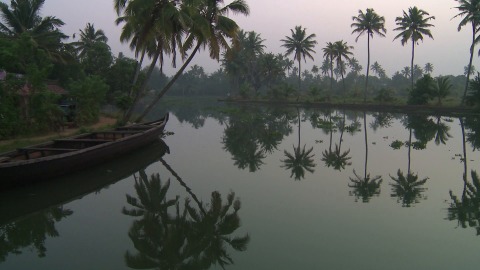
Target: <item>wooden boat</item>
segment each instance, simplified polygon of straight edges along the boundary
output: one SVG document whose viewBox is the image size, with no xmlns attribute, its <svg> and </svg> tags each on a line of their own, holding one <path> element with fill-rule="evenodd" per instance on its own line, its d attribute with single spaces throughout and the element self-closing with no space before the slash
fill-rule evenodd
<svg viewBox="0 0 480 270">
<path fill-rule="evenodd" d="M 145 169 L 165 155 L 169 153 L 169 148 L 163 140 L 159 139 L 132 152 L 110 160 L 97 166 L 68 175 L 61 176 L 54 179 L 36 184 L 32 184 L 24 186 L 13 187 L 0 192 L 0 227 L 11 222 L 22 219 L 39 212 L 48 210 L 52 207 L 58 207 L 81 198 L 90 194 L 95 193 L 115 183 L 126 179 L 138 172 Z M 133 180 L 130 185 L 134 185 Z"/>
<path fill-rule="evenodd" d="M 78 171 L 103 162 L 118 156 L 132 151 L 138 148 L 151 143 L 160 137 L 168 120 L 168 114 L 163 118 L 155 121 L 139 124 L 135 124 L 117 128 L 109 131 L 101 131 L 83 134 L 67 138 L 59 139 L 40 144 L 18 149 L 13 151 L 0 154 L 0 190 L 19 185 L 23 185 L 50 179 L 73 172 Z"/>
</svg>

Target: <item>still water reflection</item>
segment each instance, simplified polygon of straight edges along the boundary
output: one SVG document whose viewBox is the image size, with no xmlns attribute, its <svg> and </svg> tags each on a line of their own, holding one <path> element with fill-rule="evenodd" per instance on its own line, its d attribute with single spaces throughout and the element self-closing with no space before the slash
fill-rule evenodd
<svg viewBox="0 0 480 270">
<path fill-rule="evenodd" d="M 478 117 L 411 114 L 376 113 L 340 110 L 321 110 L 294 108 L 225 107 L 179 106 L 163 107 L 174 113 L 166 129 L 176 134 L 166 137 L 162 142 L 100 167 L 39 186 L 9 191 L 0 195 L 0 269 L 335 269 L 477 269 L 480 264 L 477 252 L 480 248 L 480 181 L 478 175 L 480 122 Z"/>
</svg>

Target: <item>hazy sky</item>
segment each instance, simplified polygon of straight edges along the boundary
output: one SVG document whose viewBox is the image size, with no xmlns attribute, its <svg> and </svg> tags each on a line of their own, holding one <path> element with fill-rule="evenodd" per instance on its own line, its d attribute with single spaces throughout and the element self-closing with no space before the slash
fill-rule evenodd
<svg viewBox="0 0 480 270">
<path fill-rule="evenodd" d="M 357 15 L 359 9 L 373 8 L 379 15 L 384 16 L 386 20 L 387 35 L 384 39 L 377 36 L 371 41 L 371 62 L 377 61 L 384 67 L 389 76 L 406 66 L 410 66 L 411 46 L 402 46 L 399 40 L 392 41 L 397 33 L 395 29 L 395 18 L 410 7 L 415 6 L 428 12 L 437 19 L 432 22 L 435 26 L 431 30 L 435 40 L 427 38 L 416 47 L 415 63 L 423 67 L 425 63 L 430 62 L 434 65 L 434 74 L 462 74 L 464 69 L 468 62 L 469 48 L 471 41 L 471 29 L 468 25 L 460 32 L 456 31 L 460 18 L 451 19 L 458 13 L 455 7 L 458 3 L 453 0 L 332 0 L 247 0 L 251 12 L 249 17 L 238 16 L 234 18 L 243 30 L 258 32 L 265 41 L 267 52 L 284 53 L 280 40 L 290 34 L 290 30 L 297 25 L 307 28 L 307 33 L 315 33 L 318 44 L 315 48 L 315 61 L 308 60 L 306 67 L 310 69 L 313 64 L 320 66 L 322 61 L 322 50 L 326 42 L 332 42 L 342 40 L 355 47 L 353 51 L 362 66 L 366 67 L 367 43 L 366 36 L 361 37 L 356 44 L 350 25 L 352 21 L 352 17 Z M 66 0 L 46 0 L 42 13 L 43 16 L 52 15 L 62 19 L 66 24 L 62 29 L 67 35 L 71 35 L 84 27 L 87 22 L 94 23 L 95 27 L 103 29 L 109 39 L 109 44 L 116 55 L 121 51 L 130 56 L 134 56 L 125 44 L 120 44 L 119 39 L 121 28 L 115 25 L 116 14 L 113 10 L 113 0 L 84 0 L 80 1 Z M 196 58 L 194 63 L 205 67 L 207 72 L 212 72 L 219 68 L 219 63 L 209 60 L 208 53 L 202 52 Z M 474 64 L 480 69 L 477 53 L 474 59 Z M 172 73 L 172 69 L 167 69 L 167 73 Z M 226 0 L 227 4 L 232 1 Z"/>
</svg>

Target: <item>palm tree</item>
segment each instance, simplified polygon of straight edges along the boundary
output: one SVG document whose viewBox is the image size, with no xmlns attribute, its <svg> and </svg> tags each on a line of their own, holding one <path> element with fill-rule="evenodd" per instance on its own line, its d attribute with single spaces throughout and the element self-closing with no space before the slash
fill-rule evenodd
<svg viewBox="0 0 480 270">
<path fill-rule="evenodd" d="M 367 33 L 367 51 L 368 55 L 367 59 L 366 78 L 364 96 L 364 102 L 366 102 L 366 98 L 368 86 L 368 82 L 370 65 L 370 38 L 374 38 L 373 37 L 375 33 L 381 37 L 385 37 L 386 31 L 384 24 L 385 24 L 385 19 L 383 16 L 379 16 L 374 10 L 375 9 L 368 8 L 365 13 L 360 9 L 358 16 L 351 17 L 354 22 L 350 25 L 355 29 L 351 33 L 359 33 L 355 41 L 357 42 L 360 36 Z"/>
<path fill-rule="evenodd" d="M 381 75 L 383 69 L 380 64 L 376 61 L 375 61 L 373 65 L 371 67 L 372 72 L 373 72 L 380 76 L 380 73 Z"/>
<path fill-rule="evenodd" d="M 333 75 L 334 71 L 333 70 L 333 61 L 335 57 L 335 48 L 334 43 L 330 42 L 327 42 L 326 47 L 323 48 L 324 55 L 323 56 L 328 63 L 329 63 L 330 67 L 331 76 L 329 77 L 331 78 L 330 91 L 333 91 L 333 79 L 334 81 Z"/>
<path fill-rule="evenodd" d="M 429 63 L 426 63 L 424 67 L 424 71 L 425 73 L 430 75 L 433 72 L 434 68 L 433 64 L 432 64 L 428 62 Z"/>
<path fill-rule="evenodd" d="M 235 21 L 227 17 L 229 13 L 249 15 L 249 7 L 245 0 L 236 0 L 227 5 L 222 6 L 224 0 L 202 0 L 198 1 L 189 1 L 184 4 L 184 8 L 191 19 L 192 23 L 190 24 L 185 32 L 188 33 L 181 50 L 186 51 L 193 49 L 182 66 L 172 78 L 156 96 L 135 121 L 140 122 L 151 110 L 155 105 L 165 94 L 180 76 L 202 46 L 208 49 L 211 59 L 220 60 L 220 53 L 221 49 L 228 49 L 229 45 L 226 39 L 235 39 L 239 28 Z"/>
<path fill-rule="evenodd" d="M 456 8 L 460 12 L 453 18 L 460 17 L 464 18 L 460 22 L 458 26 L 458 31 L 460 31 L 462 27 L 468 24 L 471 24 L 472 30 L 472 42 L 470 46 L 470 55 L 468 67 L 468 71 L 466 73 L 466 80 L 464 92 L 461 103 L 463 105 L 465 102 L 466 97 L 470 78 L 470 72 L 472 65 L 473 58 L 475 46 L 478 41 L 477 33 L 480 20 L 480 0 L 455 0 L 459 4 Z"/>
<path fill-rule="evenodd" d="M 61 41 L 67 38 L 58 28 L 64 25 L 63 21 L 53 16 L 47 16 L 43 18 L 40 15 L 40 11 L 44 4 L 45 0 L 11 0 L 11 10 L 8 5 L 4 3 L 0 3 L 0 16 L 2 20 L 0 22 L 0 38 L 18 40 L 25 35 L 32 41 L 33 46 L 45 52 L 52 61 L 59 62 L 66 62 L 70 56 L 64 49 L 64 45 Z"/>
<path fill-rule="evenodd" d="M 346 89 L 344 79 L 344 74 L 346 73 L 345 68 L 344 62 L 342 60 L 343 57 L 346 61 L 350 60 L 350 55 L 354 54 L 349 50 L 354 48 L 352 47 L 354 46 L 348 46 L 347 43 L 342 40 L 334 43 L 334 57 L 336 60 L 337 68 L 338 68 L 342 78 L 342 81 L 344 93 L 343 92 L 344 98 L 344 103 L 345 101 Z"/>
<path fill-rule="evenodd" d="M 403 68 L 401 72 L 402 76 L 403 76 L 408 79 L 409 77 L 410 79 L 411 75 L 412 69 L 409 67 L 407 66 Z"/>
<path fill-rule="evenodd" d="M 82 59 L 84 58 L 88 50 L 92 49 L 93 44 L 100 42 L 105 43 L 109 40 L 108 39 L 105 35 L 104 31 L 100 29 L 101 30 L 96 30 L 93 24 L 87 23 L 87 24 L 83 30 L 79 28 L 80 34 L 80 40 L 77 42 L 71 43 L 76 47 L 78 54 L 79 52 L 79 58 Z"/>
<path fill-rule="evenodd" d="M 451 83 L 449 82 L 449 78 L 445 76 L 444 77 L 440 77 L 436 78 L 436 82 L 434 85 L 434 94 L 438 99 L 438 105 L 441 105 L 442 102 L 441 102 L 443 98 L 444 98 L 449 94 L 452 87 L 453 87 Z"/>
<path fill-rule="evenodd" d="M 419 40 L 423 41 L 424 35 L 429 37 L 433 39 L 431 32 L 428 28 L 435 26 L 427 22 L 435 19 L 435 16 L 429 16 L 429 13 L 416 7 L 412 7 L 408 9 L 408 13 L 403 11 L 403 17 L 397 17 L 395 20 L 398 27 L 393 30 L 401 32 L 393 39 L 395 40 L 401 37 L 401 44 L 403 45 L 407 44 L 410 39 L 412 43 L 411 73 L 411 88 L 413 91 L 414 83 L 414 65 L 415 45 Z"/>
<path fill-rule="evenodd" d="M 314 48 L 317 43 L 318 42 L 313 39 L 317 36 L 315 34 L 311 34 L 307 36 L 306 29 L 301 26 L 296 26 L 295 29 L 290 29 L 291 33 L 291 36 L 285 36 L 285 39 L 280 40 L 283 42 L 282 47 L 285 47 L 287 50 L 285 54 L 287 56 L 293 53 L 294 55 L 294 60 L 298 60 L 299 69 L 298 78 L 298 82 L 299 92 L 301 89 L 301 62 L 302 58 L 305 62 L 307 57 L 314 61 L 314 59 L 311 53 L 315 53 Z"/>
</svg>

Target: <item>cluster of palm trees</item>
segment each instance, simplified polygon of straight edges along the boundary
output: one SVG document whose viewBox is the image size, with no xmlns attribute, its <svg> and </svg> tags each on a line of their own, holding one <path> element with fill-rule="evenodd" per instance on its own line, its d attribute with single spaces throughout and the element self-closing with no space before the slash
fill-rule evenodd
<svg viewBox="0 0 480 270">
<path fill-rule="evenodd" d="M 221 49 L 229 47 L 228 39 L 235 39 L 239 28 L 235 21 L 227 17 L 229 13 L 249 15 L 249 9 L 245 0 L 236 0 L 224 6 L 224 0 L 150 0 L 146 1 L 140 0 L 114 0 L 115 9 L 119 17 L 116 23 L 123 24 L 121 40 L 125 42 L 130 42 L 130 46 L 142 60 L 146 54 L 153 60 L 146 73 L 147 78 L 139 87 L 134 98 L 134 105 L 144 93 L 150 76 L 158 62 L 163 66 L 164 56 L 170 56 L 172 60 L 172 66 L 176 65 L 177 53 L 185 60 L 178 71 L 168 84 L 156 95 L 154 99 L 137 120 L 141 120 L 170 88 L 176 80 L 182 73 L 200 49 L 208 50 L 211 58 L 219 60 Z M 132 114 L 134 106 L 125 115 L 124 120 L 128 120 Z"/>
<path fill-rule="evenodd" d="M 434 26 L 428 22 L 435 18 L 428 13 L 416 7 L 410 7 L 407 13 L 405 10 L 402 17 L 396 17 L 397 27 L 393 30 L 401 32 L 393 39 L 400 39 L 403 46 L 411 40 L 412 46 L 411 75 L 412 90 L 414 83 L 413 77 L 415 45 L 418 41 L 423 40 L 423 35 L 433 38 L 432 34 L 428 28 Z M 371 68 L 370 61 L 370 39 L 377 35 L 384 38 L 386 33 L 384 17 L 377 14 L 372 8 L 368 8 L 364 13 L 361 9 L 357 16 L 352 17 L 353 22 L 351 26 L 353 29 L 353 34 L 358 34 L 356 41 L 358 41 L 359 37 L 365 34 L 367 35 L 367 49 L 368 56 L 366 72 L 366 78 L 364 94 L 364 101 L 366 102 L 369 72 Z M 350 60 L 352 46 L 350 46 L 342 40 L 334 42 L 327 42 L 325 47 L 323 48 L 324 58 L 330 63 L 331 89 L 333 85 L 333 63 L 335 62 L 341 76 L 344 90 L 344 96 L 346 91 L 344 82 L 345 66 L 345 60 Z M 313 58 L 310 53 L 315 51 L 313 49 L 316 42 L 312 39 L 316 36 L 313 34 L 307 36 L 301 26 L 297 26 L 292 32 L 292 36 L 282 40 L 284 42 L 283 46 L 287 48 L 287 55 L 294 51 L 295 55 L 294 59 L 299 61 L 300 68 L 300 60 L 306 56 L 313 60 Z"/>
<path fill-rule="evenodd" d="M 429 28 L 434 26 L 431 22 L 436 18 L 418 7 L 411 7 L 395 20 L 397 27 L 393 30 L 399 32 L 394 38 L 394 40 L 400 39 L 402 46 L 411 43 L 411 62 L 408 70 L 411 81 L 411 89 L 414 88 L 415 76 L 415 66 L 414 62 L 416 45 L 426 37 L 433 39 L 433 36 Z M 385 18 L 377 14 L 372 8 L 368 8 L 365 12 L 360 9 L 357 16 L 352 17 L 353 21 L 351 25 L 353 29 L 352 34 L 358 34 L 356 41 L 363 35 L 367 34 L 367 63 L 364 96 L 364 100 L 366 103 L 369 75 L 369 71 L 374 68 L 370 64 L 370 43 L 372 38 L 376 35 L 382 37 L 386 37 Z M 460 31 L 463 26 L 470 24 L 472 28 L 472 43 L 470 47 L 470 59 L 466 71 L 467 80 L 465 84 L 465 88 L 462 99 L 462 104 L 465 103 L 471 72 L 473 68 L 472 63 L 475 45 L 480 41 L 478 34 L 480 25 L 480 0 L 455 0 L 459 3 L 455 8 L 460 12 L 454 17 L 463 17 L 457 29 Z M 303 58 L 306 62 L 306 57 L 313 59 L 310 53 L 315 52 L 314 47 L 317 41 L 313 40 L 315 34 L 307 35 L 301 26 L 297 26 L 290 37 L 282 40 L 284 43 L 282 46 L 287 48 L 287 55 L 295 52 L 294 59 L 299 61 L 299 82 L 300 80 L 300 60 Z M 337 68 L 343 79 L 344 69 L 345 64 L 343 60 L 349 60 L 350 51 L 353 47 L 349 46 L 343 41 L 327 42 L 323 49 L 325 61 L 330 65 L 331 89 L 333 84 L 333 63 L 336 62 Z M 430 64 L 424 68 L 426 73 L 430 74 L 434 66 Z"/>
</svg>

